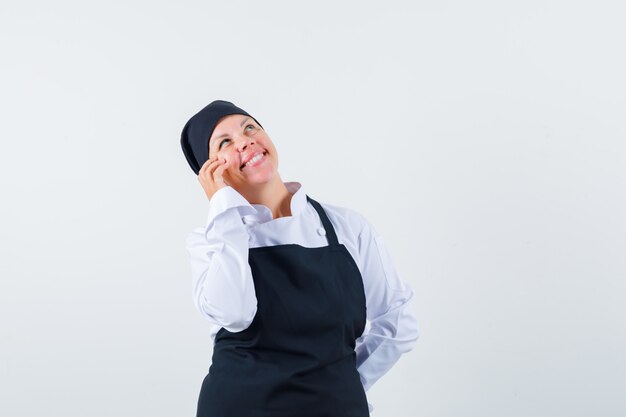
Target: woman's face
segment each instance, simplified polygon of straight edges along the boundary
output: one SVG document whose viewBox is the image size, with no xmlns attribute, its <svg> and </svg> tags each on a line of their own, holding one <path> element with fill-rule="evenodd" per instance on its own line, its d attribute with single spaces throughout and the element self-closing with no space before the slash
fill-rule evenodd
<svg viewBox="0 0 626 417">
<path fill-rule="evenodd" d="M 220 160 L 225 160 L 230 163 L 224 173 L 224 177 L 227 183 L 237 189 L 242 189 L 269 181 L 277 174 L 278 166 L 278 155 L 273 143 L 264 130 L 249 116 L 236 114 L 223 117 L 216 126 L 209 140 L 209 156 L 217 155 Z M 257 153 L 261 155 L 260 159 L 255 157 Z M 259 160 L 249 161 L 254 157 Z M 252 162 L 244 165 L 246 161 Z"/>
</svg>

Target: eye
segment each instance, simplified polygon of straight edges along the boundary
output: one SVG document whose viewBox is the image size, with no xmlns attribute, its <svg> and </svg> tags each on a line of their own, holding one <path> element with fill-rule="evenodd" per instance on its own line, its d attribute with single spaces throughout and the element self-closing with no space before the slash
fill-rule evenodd
<svg viewBox="0 0 626 417">
<path fill-rule="evenodd" d="M 248 124 L 246 127 L 246 129 L 250 127 L 253 128 L 250 130 L 256 130 L 256 126 L 255 126 L 252 124 Z"/>
<path fill-rule="evenodd" d="M 222 148 L 222 144 L 226 141 L 231 140 L 227 138 L 226 138 L 222 140 L 218 146 L 218 150 Z"/>
</svg>

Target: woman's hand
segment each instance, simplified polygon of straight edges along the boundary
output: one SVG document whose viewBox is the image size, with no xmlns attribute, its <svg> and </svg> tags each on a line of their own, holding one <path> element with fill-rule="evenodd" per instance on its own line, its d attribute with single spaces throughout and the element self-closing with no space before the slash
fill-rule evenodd
<svg viewBox="0 0 626 417">
<path fill-rule="evenodd" d="M 199 172 L 198 179 L 209 200 L 219 189 L 230 185 L 224 180 L 224 171 L 228 168 L 229 164 L 226 160 L 220 160 L 216 155 L 208 159 L 202 166 Z"/>
</svg>

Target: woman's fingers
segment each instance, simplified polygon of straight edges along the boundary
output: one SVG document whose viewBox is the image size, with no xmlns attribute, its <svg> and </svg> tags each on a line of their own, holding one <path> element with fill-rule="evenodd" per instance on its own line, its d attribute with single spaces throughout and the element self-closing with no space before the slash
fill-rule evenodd
<svg viewBox="0 0 626 417">
<path fill-rule="evenodd" d="M 199 175 L 203 176 L 204 177 L 209 181 L 213 181 L 213 174 L 216 168 L 221 162 L 220 160 L 215 157 L 208 160 L 205 163 L 201 169 Z"/>
<path fill-rule="evenodd" d="M 224 173 L 228 166 L 228 162 L 221 160 L 216 156 L 215 156 L 208 159 L 202 166 L 199 171 L 198 179 L 209 199 L 210 199 L 217 190 L 228 185 L 224 179 Z"/>
<path fill-rule="evenodd" d="M 224 176 L 224 172 L 227 168 L 229 164 L 227 163 L 229 162 L 225 162 L 223 163 L 217 167 L 213 173 L 213 177 L 216 183 L 220 185 L 226 185 L 223 176 Z"/>
<path fill-rule="evenodd" d="M 199 174 L 201 174 L 209 170 L 212 164 L 219 161 L 217 157 L 211 157 L 203 164 L 199 171 Z"/>
</svg>

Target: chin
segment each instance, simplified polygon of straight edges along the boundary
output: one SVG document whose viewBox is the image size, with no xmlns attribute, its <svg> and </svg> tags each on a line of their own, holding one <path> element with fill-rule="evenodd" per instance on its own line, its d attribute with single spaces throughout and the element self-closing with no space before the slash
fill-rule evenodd
<svg viewBox="0 0 626 417">
<path fill-rule="evenodd" d="M 259 184 L 264 184 L 270 182 L 277 175 L 277 171 L 266 172 L 268 171 L 264 172 L 256 172 L 249 176 L 247 179 L 246 183 L 250 185 Z"/>
</svg>

